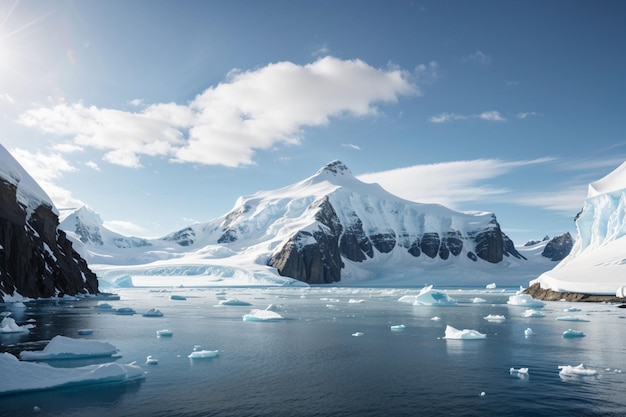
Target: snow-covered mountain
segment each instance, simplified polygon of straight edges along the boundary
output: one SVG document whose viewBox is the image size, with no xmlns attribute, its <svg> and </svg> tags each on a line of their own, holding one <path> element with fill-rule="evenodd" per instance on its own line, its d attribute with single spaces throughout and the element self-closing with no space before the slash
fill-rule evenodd
<svg viewBox="0 0 626 417">
<path fill-rule="evenodd" d="M 51 200 L 42 189 L 4 147 L 0 145 L 0 301 L 20 297 L 48 297 L 65 294 L 73 295 L 98 292 L 98 282 L 96 277 L 73 247 L 63 231 L 58 229 L 58 212 Z"/>
<path fill-rule="evenodd" d="M 377 184 L 367 184 L 358 180 L 342 162 L 332 161 L 309 178 L 278 190 L 264 191 L 239 198 L 230 212 L 209 222 L 193 224 L 159 239 L 127 238 L 105 229 L 100 218 L 87 208 L 63 215 L 62 228 L 76 241 L 76 246 L 100 277 L 109 282 L 139 285 L 159 285 L 163 283 L 181 285 L 281 285 L 307 283 L 330 283 L 374 285 L 478 284 L 510 280 L 515 285 L 528 281 L 551 267 L 549 260 L 534 257 L 535 248 L 525 249 L 534 260 L 528 261 L 502 231 L 493 213 L 460 213 L 437 204 L 421 204 L 404 200 L 387 192 Z"/>
<path fill-rule="evenodd" d="M 544 273 L 530 284 L 539 283 L 542 288 L 562 292 L 615 295 L 618 288 L 626 286 L 626 162 L 605 177 L 589 185 L 588 194 L 581 212 L 576 216 L 577 238 L 570 254 L 553 269 Z"/>
</svg>

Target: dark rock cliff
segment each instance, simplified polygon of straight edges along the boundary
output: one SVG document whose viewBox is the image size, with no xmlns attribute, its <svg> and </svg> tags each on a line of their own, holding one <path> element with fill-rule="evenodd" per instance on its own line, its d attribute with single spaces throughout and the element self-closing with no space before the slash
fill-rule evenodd
<svg viewBox="0 0 626 417">
<path fill-rule="evenodd" d="M 17 188 L 14 184 L 0 180 L 0 291 L 11 296 L 16 292 L 28 298 L 48 297 L 65 294 L 72 295 L 89 293 L 95 295 L 98 291 L 98 284 L 96 276 L 88 267 L 86 263 L 73 248 L 65 233 L 58 229 L 58 218 L 50 206 L 41 205 L 27 218 L 28 214 L 26 208 L 18 202 L 16 194 Z"/>
<path fill-rule="evenodd" d="M 574 244 L 574 240 L 569 232 L 563 234 L 555 237 L 549 241 L 542 252 L 542 256 L 549 258 L 553 261 L 560 261 L 564 259 L 570 253 L 572 249 Z"/>
</svg>

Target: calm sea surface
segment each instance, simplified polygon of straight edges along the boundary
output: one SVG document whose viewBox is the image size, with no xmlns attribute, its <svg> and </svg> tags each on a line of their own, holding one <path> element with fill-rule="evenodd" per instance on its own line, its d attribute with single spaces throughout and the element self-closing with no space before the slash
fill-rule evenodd
<svg viewBox="0 0 626 417">
<path fill-rule="evenodd" d="M 119 347 L 122 363 L 136 362 L 147 372 L 144 381 L 117 386 L 97 386 L 0 396 L 0 416 L 299 416 L 626 416 L 626 360 L 626 311 L 609 304 L 547 303 L 543 318 L 523 318 L 524 308 L 505 304 L 512 291 L 475 289 L 447 290 L 460 305 L 447 307 L 416 306 L 396 301 L 404 294 L 417 294 L 420 289 L 377 289 L 355 288 L 195 289 L 179 288 L 175 289 L 120 289 L 120 301 L 98 301 L 30 302 L 25 309 L 12 309 L 12 315 L 19 324 L 34 318 L 37 326 L 28 336 L 0 335 L 0 350 L 16 352 L 36 347 L 31 342 L 60 335 L 105 340 Z M 270 303 L 287 320 L 276 322 L 244 322 L 241 317 L 253 308 L 265 309 Z M 445 325 L 477 330 L 488 335 L 486 340 L 443 340 Z M 598 377 L 562 380 L 557 366 L 582 364 L 598 371 Z M 191 361 L 187 356 L 196 344 L 207 350 L 220 350 L 218 358 Z M 104 302 L 116 308 L 131 307 L 140 314 L 125 316 L 93 308 Z M 249 302 L 253 306 L 216 306 L 223 296 Z M 561 333 L 570 328 L 584 331 L 586 338 L 565 339 Z M 529 367 L 529 376 L 525 379 L 509 373 L 509 368 Z M 140 315 L 152 307 L 162 310 L 164 317 L 150 318 Z M 172 338 L 157 338 L 155 331 L 168 328 L 175 333 Z M 555 318 L 576 315 L 588 322 L 565 322 Z M 506 316 L 503 322 L 490 322 L 483 318 L 489 314 Z M 148 354 L 158 359 L 158 365 L 144 365 Z M 92 336 L 78 336 L 78 329 L 93 329 Z M 405 324 L 403 332 L 390 331 L 391 325 Z M 525 338 L 525 328 L 531 327 L 536 335 Z M 185 296 L 187 300 L 170 300 L 172 294 Z M 571 305 L 583 310 L 578 312 L 564 312 Z M 486 303 L 472 303 L 474 297 L 484 298 Z M 77 366 L 66 361 L 53 366 Z M 0 311 L 11 307 L 0 305 Z"/>
</svg>

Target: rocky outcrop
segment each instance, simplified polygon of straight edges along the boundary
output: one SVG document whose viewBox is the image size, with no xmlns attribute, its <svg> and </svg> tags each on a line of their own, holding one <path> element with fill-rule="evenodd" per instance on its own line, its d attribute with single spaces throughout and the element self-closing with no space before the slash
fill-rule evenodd
<svg viewBox="0 0 626 417">
<path fill-rule="evenodd" d="M 570 253 L 572 249 L 574 244 L 574 240 L 569 232 L 563 234 L 555 237 L 549 241 L 542 252 L 542 256 L 549 258 L 552 261 L 560 261 L 564 259 Z"/>
<path fill-rule="evenodd" d="M 621 303 L 626 302 L 626 299 L 621 298 L 609 295 L 596 295 L 571 292 L 558 292 L 551 289 L 542 289 L 539 283 L 534 283 L 523 292 L 530 295 L 535 299 L 547 301 L 560 301 L 560 300 L 576 302 L 610 302 Z"/>
<path fill-rule="evenodd" d="M 16 184 L 0 180 L 0 292 L 9 295 L 19 294 L 30 298 L 49 297 L 59 295 L 94 294 L 98 293 L 98 284 L 96 276 L 88 267 L 86 263 L 74 249 L 63 231 L 58 229 L 58 217 L 51 206 L 42 204 L 31 212 L 22 204 L 18 203 Z"/>
<path fill-rule="evenodd" d="M 316 229 L 312 231 L 299 231 L 284 244 L 281 250 L 275 253 L 270 260 L 269 264 L 277 269 L 278 273 L 282 276 L 293 277 L 301 281 L 311 284 L 327 284 L 340 281 L 343 264 L 339 249 L 339 237 L 343 229 L 335 212 L 327 197 L 311 206 L 311 210 L 318 210 L 315 217 L 318 223 Z"/>
</svg>

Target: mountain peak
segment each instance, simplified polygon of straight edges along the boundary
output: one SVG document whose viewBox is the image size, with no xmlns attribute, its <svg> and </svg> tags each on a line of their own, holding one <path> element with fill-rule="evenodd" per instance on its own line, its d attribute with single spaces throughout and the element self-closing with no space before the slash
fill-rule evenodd
<svg viewBox="0 0 626 417">
<path fill-rule="evenodd" d="M 323 174 L 337 176 L 341 175 L 345 175 L 352 176 L 352 174 L 348 167 L 342 162 L 338 160 L 334 160 L 321 168 L 317 171 L 316 176 L 323 175 Z"/>
</svg>

